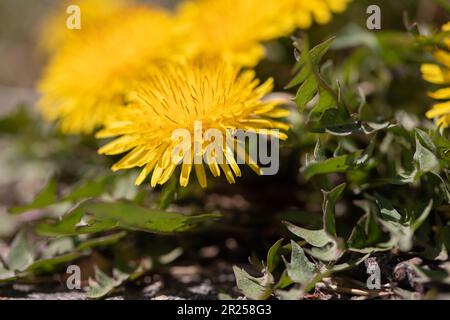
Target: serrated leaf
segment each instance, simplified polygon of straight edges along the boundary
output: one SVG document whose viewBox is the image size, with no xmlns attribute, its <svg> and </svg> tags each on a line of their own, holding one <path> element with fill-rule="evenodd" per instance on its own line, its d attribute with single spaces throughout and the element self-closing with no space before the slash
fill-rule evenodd
<svg viewBox="0 0 450 320">
<path fill-rule="evenodd" d="M 323 57 L 328 51 L 335 38 L 333 37 L 313 47 L 309 52 L 307 52 L 308 48 L 307 42 L 305 48 L 296 48 L 301 51 L 302 51 L 302 55 L 295 68 L 300 71 L 294 78 L 286 87 L 287 90 L 294 87 L 305 81 L 307 76 L 311 73 L 311 66 L 314 65 L 317 69 L 320 62 Z"/>
<path fill-rule="evenodd" d="M 307 38 L 302 42 L 304 48 L 300 48 L 297 42 L 294 43 L 298 50 L 302 52 L 299 62 L 296 65 L 294 70 L 299 70 L 294 79 L 285 87 L 290 88 L 296 86 L 300 86 L 297 92 L 295 100 L 298 106 L 302 110 L 319 92 L 319 103 L 312 115 L 319 114 L 337 103 L 335 96 L 323 90 L 327 86 L 321 77 L 319 72 L 321 59 L 329 49 L 331 44 L 334 39 L 332 38 L 320 44 L 308 51 L 309 46 Z"/>
</svg>

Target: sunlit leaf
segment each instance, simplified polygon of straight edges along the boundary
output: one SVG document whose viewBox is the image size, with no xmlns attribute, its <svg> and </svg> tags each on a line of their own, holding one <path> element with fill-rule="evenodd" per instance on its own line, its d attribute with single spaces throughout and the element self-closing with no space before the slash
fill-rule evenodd
<svg viewBox="0 0 450 320">
<path fill-rule="evenodd" d="M 254 277 L 250 275 L 244 270 L 238 267 L 234 266 L 233 269 L 237 284 L 238 287 L 246 297 L 255 300 L 264 300 L 268 298 L 272 294 L 273 278 L 270 273 L 267 273 L 261 277 Z"/>
<path fill-rule="evenodd" d="M 289 263 L 285 262 L 286 264 L 287 272 L 290 278 L 295 282 L 304 285 L 310 282 L 314 277 L 317 271 L 315 264 L 309 261 L 305 254 L 303 249 L 295 242 L 291 240 L 292 250 L 291 259 Z"/>
</svg>

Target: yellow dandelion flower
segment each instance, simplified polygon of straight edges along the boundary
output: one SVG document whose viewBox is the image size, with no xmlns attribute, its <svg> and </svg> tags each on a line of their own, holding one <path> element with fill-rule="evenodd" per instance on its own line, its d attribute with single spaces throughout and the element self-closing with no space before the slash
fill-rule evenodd
<svg viewBox="0 0 450 320">
<path fill-rule="evenodd" d="M 310 27 L 314 19 L 322 24 L 329 21 L 333 12 L 339 12 L 344 10 L 349 0 L 225 0 L 197 0 L 184 2 L 178 7 L 179 24 L 183 25 L 191 44 L 191 49 L 193 53 L 199 52 L 203 54 L 218 55 L 242 66 L 254 66 L 265 56 L 265 50 L 261 43 L 284 36 L 289 35 L 297 27 L 305 28 Z"/>
<path fill-rule="evenodd" d="M 442 100 L 444 101 L 434 105 L 426 114 L 427 117 L 431 119 L 435 119 L 439 127 L 445 128 L 450 126 L 450 36 L 444 39 L 444 44 L 449 50 L 438 49 L 433 54 L 435 60 L 440 64 L 423 64 L 421 67 L 423 78 L 430 83 L 441 85 L 448 85 L 448 87 L 440 89 L 434 92 L 430 92 L 429 96 L 437 100 Z M 443 31 L 450 31 L 450 22 L 442 27 Z"/>
<path fill-rule="evenodd" d="M 85 32 L 96 25 L 100 24 L 105 20 L 117 14 L 125 8 L 134 4 L 133 0 L 80 0 L 76 1 L 62 1 L 47 19 L 42 28 L 42 38 L 39 45 L 44 52 L 51 53 L 55 52 L 67 41 L 74 37 L 83 36 Z M 77 5 L 80 9 L 81 30 L 71 30 L 66 27 L 66 23 L 69 16 L 66 9 L 71 5 Z"/>
<path fill-rule="evenodd" d="M 288 125 L 276 119 L 287 115 L 287 111 L 280 108 L 280 101 L 262 101 L 263 97 L 271 91 L 273 84 L 271 78 L 261 85 L 256 78 L 254 71 L 249 70 L 241 72 L 239 68 L 222 60 L 207 58 L 201 58 L 178 63 L 169 63 L 156 70 L 143 81 L 135 92 L 132 106 L 120 108 L 107 122 L 104 129 L 97 133 L 97 138 L 120 137 L 99 149 L 100 154 L 114 155 L 129 152 L 111 168 L 115 170 L 137 167 L 143 168 L 135 183 L 139 185 L 151 174 L 151 187 L 165 183 L 173 174 L 177 166 L 181 164 L 181 172 L 179 180 L 181 186 L 187 186 L 193 167 L 201 187 L 206 187 L 207 183 L 205 165 L 216 178 L 222 171 L 229 183 L 233 183 L 241 174 L 238 164 L 246 164 L 256 172 L 261 174 L 261 169 L 242 144 L 232 138 L 233 144 L 216 142 L 217 149 L 207 150 L 211 142 L 206 136 L 212 130 L 228 137 L 227 133 L 243 130 L 279 139 L 285 139 L 287 135 L 281 131 L 288 129 Z M 182 142 L 173 133 L 181 131 L 187 133 Z M 234 154 L 244 161 L 236 161 Z"/>
<path fill-rule="evenodd" d="M 42 96 L 38 106 L 44 117 L 49 121 L 59 120 L 61 129 L 64 133 L 90 133 L 102 124 L 107 115 L 113 110 L 126 102 L 126 96 L 135 81 L 149 68 L 157 64 L 159 60 L 174 58 L 179 54 L 177 38 L 172 31 L 172 18 L 164 11 L 158 9 L 139 7 L 135 7 L 125 10 L 85 33 L 80 37 L 71 40 L 55 55 L 48 65 L 38 86 Z"/>
<path fill-rule="evenodd" d="M 284 34 L 286 30 L 285 26 L 278 23 L 278 18 L 281 8 L 277 1 L 257 0 L 198 0 L 182 2 L 178 9 L 178 15 L 181 26 L 183 25 L 190 40 L 194 54 L 199 52 L 211 55 L 220 55 L 224 58 L 241 65 L 250 66 L 256 65 L 259 60 L 264 56 L 264 49 L 260 42 L 267 41 Z"/>
<path fill-rule="evenodd" d="M 315 21 L 320 24 L 324 24 L 329 23 L 332 18 L 333 13 L 340 13 L 344 11 L 351 0 L 284 0 L 279 2 L 284 4 L 285 19 L 288 20 L 292 29 L 296 28 L 300 28 L 304 29 L 310 27 L 313 23 Z"/>
</svg>

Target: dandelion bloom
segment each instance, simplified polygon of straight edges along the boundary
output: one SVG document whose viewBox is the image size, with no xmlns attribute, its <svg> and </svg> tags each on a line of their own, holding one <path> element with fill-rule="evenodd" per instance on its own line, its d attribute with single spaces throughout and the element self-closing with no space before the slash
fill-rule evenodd
<svg viewBox="0 0 450 320">
<path fill-rule="evenodd" d="M 89 32 L 89 29 L 98 25 L 116 15 L 121 11 L 134 4 L 133 0 L 80 0 L 75 3 L 80 9 L 80 13 L 81 29 L 77 30 L 71 30 L 66 27 L 66 23 L 69 16 L 67 12 L 67 8 L 74 3 L 67 0 L 59 4 L 54 11 L 46 20 L 42 29 L 42 38 L 40 43 L 40 47 L 44 52 L 53 53 L 57 51 L 67 41 L 75 37 L 83 36 L 85 32 Z"/>
<path fill-rule="evenodd" d="M 280 18 L 286 20 L 291 29 L 298 28 L 304 29 L 310 27 L 314 21 L 320 24 L 325 24 L 331 21 L 333 13 L 340 13 L 344 11 L 351 0 L 283 0 L 279 1 L 284 7 L 284 15 Z"/>
<path fill-rule="evenodd" d="M 219 144 L 220 152 L 215 153 L 206 163 L 193 161 L 193 156 L 205 157 L 207 141 L 203 140 L 203 133 L 210 129 L 218 130 L 225 135 L 227 131 L 248 130 L 274 138 L 286 139 L 286 135 L 278 130 L 288 130 L 288 125 L 275 119 L 288 115 L 286 110 L 280 108 L 280 101 L 263 101 L 262 98 L 271 91 L 273 84 L 271 78 L 262 84 L 255 78 L 255 71 L 248 70 L 241 72 L 239 68 L 222 60 L 207 58 L 199 58 L 183 62 L 167 64 L 156 70 L 143 81 L 135 92 L 132 104 L 128 107 L 123 107 L 107 121 L 104 129 L 98 132 L 97 137 L 102 138 L 121 136 L 99 149 L 100 154 L 114 155 L 126 152 L 129 153 L 113 166 L 113 170 L 143 167 L 135 183 L 139 185 L 152 173 L 150 180 L 152 187 L 167 182 L 178 165 L 182 165 L 179 181 L 181 186 L 187 186 L 193 167 L 201 187 L 207 186 L 205 166 L 209 167 L 212 174 L 217 177 L 223 172 L 228 182 L 232 183 L 242 174 L 228 144 Z M 180 142 L 173 139 L 173 132 L 184 129 L 192 138 L 180 150 L 180 162 L 174 161 L 173 155 L 177 153 L 176 147 Z M 245 163 L 258 173 L 262 170 L 248 157 L 248 153 L 242 145 L 238 145 L 236 152 L 241 157 L 246 159 Z M 196 138 L 196 123 L 201 123 L 200 138 Z M 217 161 L 219 155 L 227 161 Z M 191 152 L 196 149 L 195 143 L 200 146 L 197 151 Z"/>
<path fill-rule="evenodd" d="M 147 69 L 157 64 L 160 60 L 173 58 L 181 52 L 177 48 L 179 40 L 172 31 L 173 20 L 165 11 L 152 8 L 134 7 L 122 11 L 110 19 L 84 33 L 82 37 L 78 37 L 66 43 L 62 49 L 57 52 L 48 65 L 38 86 L 42 96 L 38 106 L 45 118 L 50 121 L 59 120 L 61 129 L 65 133 L 90 133 L 102 124 L 104 120 L 113 110 L 127 102 L 127 95 L 133 84 Z"/>
<path fill-rule="evenodd" d="M 434 105 L 426 114 L 427 117 L 431 119 L 435 118 L 439 127 L 445 128 L 450 126 L 450 36 L 448 36 L 444 39 L 443 44 L 448 50 L 438 49 L 433 53 L 434 58 L 440 64 L 423 64 L 421 67 L 423 78 L 427 81 L 434 84 L 447 86 L 449 86 L 428 94 L 434 99 L 444 101 Z M 450 22 L 442 27 L 443 31 L 450 31 Z"/>
<path fill-rule="evenodd" d="M 178 9 L 179 24 L 184 27 L 192 45 L 193 53 L 213 54 L 220 55 L 224 58 L 241 65 L 250 66 L 256 65 L 259 60 L 264 56 L 264 48 L 261 43 L 278 37 L 284 34 L 286 30 L 285 26 L 278 23 L 278 14 L 281 8 L 277 1 L 255 0 L 199 0 L 182 2 Z"/>
<path fill-rule="evenodd" d="M 288 35 L 297 27 L 306 28 L 310 27 L 314 19 L 322 24 L 329 21 L 333 12 L 339 12 L 345 9 L 348 0 L 224 0 L 197 0 L 182 2 L 178 9 L 179 23 L 186 31 L 193 52 L 219 55 L 226 59 L 243 66 L 254 66 L 265 56 L 265 50 L 261 43 Z"/>
</svg>

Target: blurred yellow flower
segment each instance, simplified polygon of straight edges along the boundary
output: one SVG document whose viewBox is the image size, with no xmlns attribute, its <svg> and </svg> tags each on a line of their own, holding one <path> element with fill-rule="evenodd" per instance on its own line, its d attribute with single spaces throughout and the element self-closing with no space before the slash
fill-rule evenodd
<svg viewBox="0 0 450 320">
<path fill-rule="evenodd" d="M 92 28 L 115 15 L 126 8 L 134 4 L 134 0 L 84 0 L 72 1 L 66 0 L 60 2 L 46 20 L 42 28 L 42 36 L 39 45 L 44 52 L 51 53 L 55 52 L 67 41 L 74 37 L 82 36 Z M 73 4 L 78 5 L 81 12 L 81 30 L 69 30 L 66 26 L 66 22 L 68 17 L 67 8 Z"/>
<path fill-rule="evenodd" d="M 439 85 L 447 85 L 448 87 L 440 89 L 434 92 L 430 92 L 429 96 L 437 100 L 443 100 L 445 101 L 435 104 L 426 114 L 427 117 L 431 119 L 435 119 L 439 127 L 445 128 L 450 126 L 450 35 L 444 39 L 444 46 L 446 46 L 448 50 L 440 49 L 434 51 L 433 55 L 435 59 L 439 64 L 423 64 L 421 67 L 423 78 L 428 82 Z M 443 31 L 450 31 L 450 22 L 441 27 Z"/>
<path fill-rule="evenodd" d="M 239 158 L 257 173 L 261 173 L 261 169 L 249 156 L 245 148 L 234 139 L 232 144 L 238 143 L 236 147 L 231 148 L 230 144 L 216 143 L 219 151 L 208 154 L 208 143 L 204 137 L 208 131 L 215 130 L 226 136 L 227 132 L 235 132 L 240 129 L 274 138 L 285 139 L 287 135 L 279 130 L 288 130 L 288 125 L 273 118 L 286 117 L 287 111 L 279 107 L 280 101 L 265 101 L 261 99 L 272 90 L 272 78 L 260 85 L 253 70 L 246 70 L 241 73 L 239 67 L 218 59 L 200 58 L 179 63 L 169 63 L 156 70 L 143 81 L 135 93 L 132 105 L 122 108 L 106 122 L 105 128 L 96 134 L 98 138 L 119 137 L 98 150 L 100 154 L 114 155 L 126 152 L 129 153 L 113 166 L 113 170 L 144 167 L 136 181 L 137 185 L 141 184 L 151 172 L 151 187 L 165 183 L 173 174 L 177 166 L 181 164 L 181 172 L 179 180 L 181 186 L 187 186 L 193 167 L 201 187 L 207 187 L 205 164 L 214 176 L 219 176 L 223 172 L 229 183 L 235 183 L 235 177 L 241 176 L 241 171 L 234 157 L 234 148 Z M 181 141 L 174 139 L 174 133 L 181 130 L 186 133 L 188 139 Z"/>
<path fill-rule="evenodd" d="M 220 55 L 224 58 L 238 64 L 246 66 L 254 66 L 264 55 L 264 48 L 260 43 L 280 36 L 285 33 L 286 27 L 277 23 L 278 15 L 282 11 L 278 1 L 256 0 L 197 0 L 195 1 L 185 1 L 180 4 L 178 11 L 179 23 L 185 30 L 194 54 L 199 53 L 213 55 Z"/>
<path fill-rule="evenodd" d="M 191 52 L 204 54 L 219 55 L 226 59 L 243 66 L 254 66 L 265 56 L 265 50 L 261 43 L 284 36 L 290 35 L 296 27 L 308 28 L 315 20 L 320 23 L 327 23 L 331 18 L 332 12 L 339 12 L 344 10 L 349 0 L 218 0 L 192 0 L 183 2 L 178 7 L 179 25 L 184 29 L 191 44 Z"/>
<path fill-rule="evenodd" d="M 279 2 L 284 4 L 284 15 L 281 19 L 286 19 L 292 29 L 296 28 L 300 28 L 304 29 L 310 27 L 314 21 L 320 24 L 325 24 L 330 22 L 333 13 L 339 13 L 344 11 L 351 0 L 280 0 Z"/>
<path fill-rule="evenodd" d="M 181 52 L 177 49 L 179 40 L 173 31 L 173 20 L 166 12 L 159 9 L 139 7 L 133 7 L 122 11 L 111 17 L 103 20 L 101 24 L 93 26 L 80 37 L 74 38 L 67 42 L 54 56 L 45 70 L 38 87 L 42 95 L 38 105 L 45 118 L 50 121 L 59 120 L 61 129 L 64 133 L 90 133 L 103 124 L 105 117 L 118 106 L 124 105 L 127 100 L 127 92 L 133 88 L 134 84 L 147 69 L 156 65 L 160 60 L 173 58 Z"/>
</svg>

